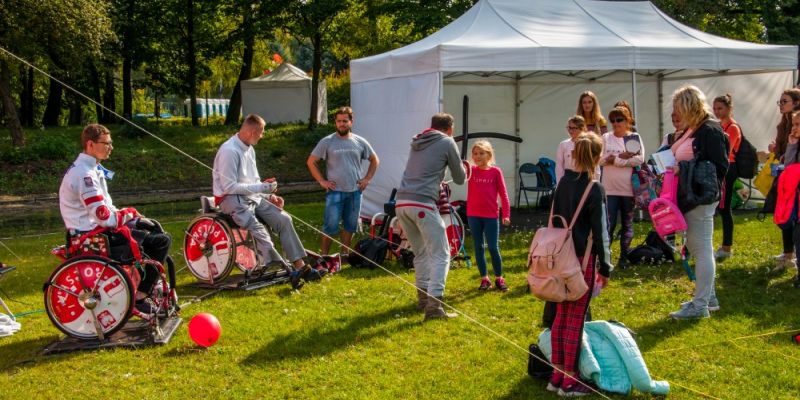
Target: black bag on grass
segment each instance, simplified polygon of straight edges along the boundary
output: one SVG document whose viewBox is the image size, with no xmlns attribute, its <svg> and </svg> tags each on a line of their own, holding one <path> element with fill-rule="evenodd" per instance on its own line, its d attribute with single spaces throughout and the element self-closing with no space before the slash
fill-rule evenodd
<svg viewBox="0 0 800 400">
<path fill-rule="evenodd" d="M 366 238 L 359 241 L 354 248 L 355 251 L 349 254 L 348 261 L 353 268 L 366 268 L 373 269 L 377 266 L 374 264 L 382 265 L 385 260 L 387 251 L 388 244 L 387 240 L 377 237 L 375 238 Z M 361 253 L 364 257 L 360 256 Z"/>
<path fill-rule="evenodd" d="M 549 380 L 553 371 L 553 367 L 546 362 L 547 358 L 538 346 L 537 344 L 531 344 L 529 347 L 528 374 L 533 378 L 545 380 Z"/>
<path fill-rule="evenodd" d="M 651 230 L 648 234 L 644 242 L 638 246 L 630 250 L 627 256 L 629 263 L 634 264 L 669 262 L 674 262 L 675 257 L 673 248 L 669 245 L 659 236 L 657 232 Z"/>
</svg>

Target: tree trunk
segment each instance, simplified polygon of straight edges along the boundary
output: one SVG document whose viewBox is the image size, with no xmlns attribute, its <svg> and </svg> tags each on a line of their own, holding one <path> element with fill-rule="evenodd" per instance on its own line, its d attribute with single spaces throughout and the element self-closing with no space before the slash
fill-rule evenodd
<svg viewBox="0 0 800 400">
<path fill-rule="evenodd" d="M 103 111 L 102 123 L 110 124 L 117 122 L 116 116 L 110 111 L 116 112 L 116 94 L 115 92 L 116 88 L 114 80 L 114 72 L 115 66 L 109 66 L 105 73 L 105 88 L 103 96 L 103 103 L 105 107 Z"/>
<path fill-rule="evenodd" d="M 132 81 L 131 77 L 132 71 L 132 60 L 128 57 L 123 57 L 123 69 L 122 73 L 123 77 L 123 117 L 129 120 L 132 118 Z"/>
<path fill-rule="evenodd" d="M 95 119 L 98 123 L 102 123 L 103 111 L 102 105 L 101 88 L 101 83 L 99 73 L 95 64 L 92 61 L 88 62 L 90 71 L 90 77 L 93 93 L 93 98 L 95 102 L 95 110 L 96 114 Z"/>
<path fill-rule="evenodd" d="M 58 82 L 53 79 L 50 79 L 49 84 L 49 91 L 47 104 L 42 121 L 42 125 L 46 127 L 58 126 L 60 118 L 62 106 L 63 88 Z"/>
<path fill-rule="evenodd" d="M 10 82 L 11 80 L 9 66 L 4 60 L 0 59 L 0 96 L 2 99 L 3 110 L 5 114 L 6 124 L 10 133 L 12 146 L 17 147 L 23 147 L 25 144 L 25 139 L 21 124 L 19 119 L 11 92 Z"/>
<path fill-rule="evenodd" d="M 156 121 L 158 121 L 160 117 L 160 105 L 161 107 L 158 90 L 157 92 L 156 90 L 154 93 L 154 115 L 156 119 Z"/>
<path fill-rule="evenodd" d="M 318 91 L 321 66 L 322 44 L 322 35 L 317 31 L 312 38 L 313 53 L 312 68 L 311 100 L 309 120 L 309 129 L 313 129 L 317 124 L 317 115 L 319 99 L 319 95 Z"/>
<path fill-rule="evenodd" d="M 187 85 L 190 96 L 191 120 L 192 126 L 199 126 L 196 107 L 197 101 L 197 67 L 195 46 L 194 39 L 194 0 L 187 0 L 187 32 L 187 58 L 188 70 Z"/>
<path fill-rule="evenodd" d="M 32 126 L 33 119 L 32 112 L 32 106 L 30 109 L 28 106 L 33 95 L 33 91 L 29 82 L 29 71 L 30 67 L 20 66 L 20 73 L 22 85 L 22 89 L 20 93 L 20 102 L 19 117 L 21 125 L 28 127 Z"/>
<path fill-rule="evenodd" d="M 82 104 L 80 100 L 75 95 L 70 95 L 68 103 L 69 112 L 68 125 L 71 126 L 78 126 L 82 125 L 83 121 Z"/>
<path fill-rule="evenodd" d="M 29 95 L 25 104 L 23 104 L 23 108 L 25 108 L 26 112 L 26 119 L 24 122 L 25 126 L 33 127 L 34 123 L 34 82 L 35 84 L 34 78 L 35 76 L 33 67 L 29 67 L 27 73 L 27 77 L 26 81 L 27 91 Z"/>
<path fill-rule="evenodd" d="M 254 55 L 254 35 L 251 34 L 245 38 L 245 45 L 242 63 L 238 79 L 231 96 L 225 120 L 225 125 L 237 125 L 241 116 L 242 97 L 241 96 L 241 82 L 250 78 L 252 71 L 252 63 Z M 247 25 L 249 17 L 245 15 L 245 22 Z M 247 29 L 248 33 L 251 30 Z"/>
</svg>

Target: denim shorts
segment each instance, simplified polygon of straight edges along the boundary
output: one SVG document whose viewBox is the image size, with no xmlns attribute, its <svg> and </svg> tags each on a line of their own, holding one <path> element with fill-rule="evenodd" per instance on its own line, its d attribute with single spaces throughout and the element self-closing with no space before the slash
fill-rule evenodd
<svg viewBox="0 0 800 400">
<path fill-rule="evenodd" d="M 358 225 L 361 203 L 362 192 L 358 190 L 353 192 L 329 191 L 326 196 L 326 200 L 324 216 L 323 232 L 328 235 L 336 235 L 339 231 L 339 222 L 342 221 L 344 230 L 351 233 L 356 232 Z"/>
</svg>

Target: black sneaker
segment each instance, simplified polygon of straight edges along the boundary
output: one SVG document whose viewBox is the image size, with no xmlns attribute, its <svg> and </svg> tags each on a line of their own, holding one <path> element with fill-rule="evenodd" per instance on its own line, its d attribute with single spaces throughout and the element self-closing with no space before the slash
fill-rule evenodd
<svg viewBox="0 0 800 400">
<path fill-rule="evenodd" d="M 302 274 L 300 270 L 295 270 L 290 273 L 290 282 L 293 290 L 299 290 L 304 285 L 303 278 Z"/>
<path fill-rule="evenodd" d="M 136 300 L 135 306 L 136 310 L 143 314 L 152 314 L 156 311 L 150 301 L 149 303 L 146 299 Z"/>
<path fill-rule="evenodd" d="M 629 263 L 626 257 L 622 256 L 621 256 L 618 261 L 616 268 L 620 270 L 624 270 L 628 268 L 629 267 Z"/>
</svg>

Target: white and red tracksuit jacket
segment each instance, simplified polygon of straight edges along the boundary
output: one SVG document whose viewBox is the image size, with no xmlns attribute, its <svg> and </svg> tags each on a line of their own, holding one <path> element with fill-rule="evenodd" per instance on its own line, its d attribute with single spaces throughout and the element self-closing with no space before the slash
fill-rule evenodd
<svg viewBox="0 0 800 400">
<path fill-rule="evenodd" d="M 67 229 L 72 233 L 90 231 L 99 225 L 108 228 L 118 228 L 137 216 L 136 210 L 132 208 L 116 209 L 108 192 L 104 170 L 95 158 L 82 152 L 67 171 L 62 181 L 59 191 L 59 201 L 62 218 Z"/>
</svg>

